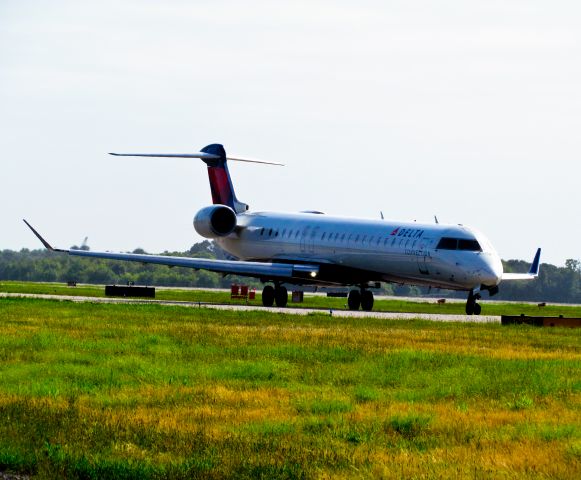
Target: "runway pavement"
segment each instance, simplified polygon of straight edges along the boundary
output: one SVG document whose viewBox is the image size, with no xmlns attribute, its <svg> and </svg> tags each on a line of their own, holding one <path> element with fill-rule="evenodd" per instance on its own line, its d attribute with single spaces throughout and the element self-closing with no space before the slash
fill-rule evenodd
<svg viewBox="0 0 581 480">
<path fill-rule="evenodd" d="M 432 321 L 484 323 L 500 323 L 502 317 L 482 315 L 478 316 L 414 313 L 384 312 L 374 311 L 368 312 L 337 309 L 322 309 L 289 307 L 285 308 L 271 307 L 264 307 L 260 305 L 230 305 L 199 302 L 175 301 L 144 299 L 138 299 L 103 297 L 90 297 L 40 294 L 6 293 L 0 293 L 0 298 L 16 297 L 78 302 L 133 304 L 155 304 L 171 306 L 179 306 L 189 308 L 208 308 L 220 310 L 259 311 L 265 311 L 284 314 L 303 315 L 318 313 L 338 317 L 400 319 L 418 319 Z"/>
</svg>

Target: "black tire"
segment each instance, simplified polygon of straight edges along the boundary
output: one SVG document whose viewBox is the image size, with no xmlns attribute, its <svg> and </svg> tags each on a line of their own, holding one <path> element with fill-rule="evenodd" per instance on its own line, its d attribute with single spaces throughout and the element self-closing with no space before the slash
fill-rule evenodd
<svg viewBox="0 0 581 480">
<path fill-rule="evenodd" d="M 362 310 L 367 311 L 371 311 L 373 308 L 374 301 L 374 297 L 372 292 L 368 290 L 363 290 L 361 293 L 361 306 Z"/>
<path fill-rule="evenodd" d="M 468 301 L 466 305 L 466 310 L 465 310 L 467 315 L 473 315 L 476 303 L 472 301 Z"/>
<path fill-rule="evenodd" d="M 268 307 L 269 307 L 273 306 L 275 298 L 275 290 L 271 285 L 267 285 L 263 288 L 262 295 L 262 302 L 263 306 Z"/>
<path fill-rule="evenodd" d="M 276 288 L 274 293 L 275 297 L 276 306 L 282 308 L 286 307 L 286 306 L 288 302 L 288 292 L 286 288 L 286 287 L 281 286 L 281 287 Z"/>
<path fill-rule="evenodd" d="M 348 299 L 348 306 L 350 310 L 358 310 L 361 304 L 361 295 L 359 291 L 360 290 L 352 290 L 349 292 Z"/>
<path fill-rule="evenodd" d="M 474 315 L 480 315 L 481 313 L 481 305 L 479 303 L 475 303 L 474 306 L 474 312 L 473 310 Z"/>
</svg>

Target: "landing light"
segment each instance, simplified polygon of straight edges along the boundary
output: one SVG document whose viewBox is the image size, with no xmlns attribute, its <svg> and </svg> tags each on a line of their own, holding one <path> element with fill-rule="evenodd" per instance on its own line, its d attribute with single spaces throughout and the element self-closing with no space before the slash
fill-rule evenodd
<svg viewBox="0 0 581 480">
<path fill-rule="evenodd" d="M 317 276 L 317 272 L 316 271 L 312 271 L 311 273 L 310 271 L 310 276 L 313 277 L 313 278 Z"/>
</svg>

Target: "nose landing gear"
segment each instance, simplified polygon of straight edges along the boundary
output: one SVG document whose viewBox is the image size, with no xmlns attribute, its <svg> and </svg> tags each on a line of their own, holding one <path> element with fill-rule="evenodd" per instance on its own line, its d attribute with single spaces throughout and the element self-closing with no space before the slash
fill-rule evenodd
<svg viewBox="0 0 581 480">
<path fill-rule="evenodd" d="M 477 302 L 481 297 L 479 293 L 473 293 L 473 291 L 470 291 L 467 301 L 466 306 L 466 315 L 480 315 L 481 311 L 481 305 Z"/>
</svg>

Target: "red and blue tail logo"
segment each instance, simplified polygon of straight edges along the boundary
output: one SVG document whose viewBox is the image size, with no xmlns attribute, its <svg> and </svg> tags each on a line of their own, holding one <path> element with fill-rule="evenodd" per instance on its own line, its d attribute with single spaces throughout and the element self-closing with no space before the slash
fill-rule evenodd
<svg viewBox="0 0 581 480">
<path fill-rule="evenodd" d="M 248 209 L 248 205 L 238 201 L 236 197 L 227 166 L 226 152 L 221 144 L 213 144 L 207 146 L 200 151 L 214 155 L 220 158 L 214 159 L 202 159 L 208 165 L 208 172 L 213 204 L 219 204 L 226 205 L 233 209 L 236 213 L 240 213 Z"/>
</svg>

